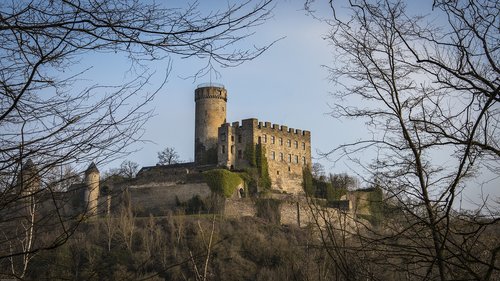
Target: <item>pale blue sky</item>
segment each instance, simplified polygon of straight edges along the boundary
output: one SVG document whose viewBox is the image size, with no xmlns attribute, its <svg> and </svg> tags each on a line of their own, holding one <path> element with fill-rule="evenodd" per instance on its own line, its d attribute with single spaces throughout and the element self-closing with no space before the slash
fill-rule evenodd
<svg viewBox="0 0 500 281">
<path fill-rule="evenodd" d="M 254 29 L 255 35 L 244 44 L 262 46 L 279 38 L 285 37 L 258 58 L 235 68 L 227 68 L 219 69 L 221 75 L 218 79 L 212 76 L 212 81 L 224 84 L 228 92 L 227 118 L 228 122 L 239 121 L 246 118 L 256 118 L 294 128 L 311 131 L 313 157 L 318 158 L 318 151 L 327 151 L 341 144 L 364 137 L 368 133 L 361 122 L 334 119 L 327 114 L 330 110 L 328 103 L 334 102 L 328 93 L 336 90 L 328 80 L 328 73 L 321 65 L 331 65 L 334 59 L 327 41 L 322 39 L 328 33 L 328 26 L 306 15 L 303 9 L 303 1 L 280 1 L 274 11 L 274 17 L 261 26 Z M 194 152 L 194 91 L 197 85 L 211 80 L 208 76 L 197 80 L 182 78 L 192 75 L 205 64 L 196 59 L 181 60 L 177 57 L 173 57 L 172 71 L 165 86 L 158 94 L 152 105 L 156 114 L 146 125 L 144 138 L 152 142 L 134 146 L 139 152 L 133 153 L 127 158 L 143 166 L 155 165 L 157 161 L 157 152 L 166 147 L 172 147 L 177 150 L 182 160 L 192 161 Z M 83 59 L 78 68 L 83 68 L 88 65 L 94 66 L 85 76 L 95 82 L 108 83 L 119 83 L 123 80 L 131 79 L 134 74 L 125 72 L 130 64 L 121 55 L 107 54 L 93 55 L 88 58 Z M 327 172 L 353 174 L 347 162 L 341 161 L 335 164 L 322 159 L 315 159 L 325 166 Z M 156 80 L 151 80 L 151 89 L 159 83 L 167 68 L 167 61 L 159 61 L 148 66 L 156 72 Z M 493 179 L 484 188 L 485 193 L 498 194 L 498 179 L 490 175 L 481 179 Z M 412 9 L 424 12 L 430 11 L 430 5 L 424 5 L 419 1 L 410 1 L 409 5 Z M 478 200 L 479 193 L 477 188 L 467 193 L 468 198 Z M 121 161 L 116 161 L 106 168 L 119 165 Z"/>
</svg>

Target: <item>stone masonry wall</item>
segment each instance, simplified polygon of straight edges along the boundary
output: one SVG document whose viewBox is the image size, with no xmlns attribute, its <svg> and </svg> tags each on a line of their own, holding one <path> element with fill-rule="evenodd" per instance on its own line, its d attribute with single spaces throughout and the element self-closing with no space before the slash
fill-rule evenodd
<svg viewBox="0 0 500 281">
<path fill-rule="evenodd" d="M 344 216 L 343 213 L 336 209 L 323 207 L 316 205 L 310 205 L 304 198 L 295 200 L 282 199 L 280 203 L 280 223 L 284 225 L 297 225 L 301 227 L 305 227 L 309 225 L 318 225 L 322 227 L 327 223 L 334 223 L 338 224 L 340 220 L 345 219 L 349 224 L 353 224 L 354 222 L 351 215 Z M 225 203 L 225 209 L 224 216 L 228 218 L 238 218 L 248 216 L 256 216 L 257 212 L 255 202 L 251 199 L 228 199 Z"/>
<path fill-rule="evenodd" d="M 132 207 L 138 211 L 143 212 L 150 212 L 156 215 L 162 215 L 157 213 L 165 212 L 172 209 L 176 206 L 176 198 L 181 202 L 185 202 L 197 195 L 204 199 L 208 198 L 211 194 L 210 188 L 204 183 L 189 183 L 185 184 L 165 183 L 150 183 L 150 184 L 131 186 L 128 189 L 131 199 Z"/>
<path fill-rule="evenodd" d="M 293 194 L 299 194 L 303 193 L 302 186 L 302 172 L 304 167 L 311 165 L 311 151 L 310 132 L 281 126 L 267 122 L 260 122 L 256 119 L 244 119 L 240 127 L 239 122 L 235 122 L 231 124 L 227 123 L 219 128 L 219 140 L 218 153 L 219 165 L 239 169 L 246 167 L 248 164 L 244 156 L 244 152 L 249 142 L 253 145 L 260 143 L 265 147 L 269 169 L 269 173 L 272 183 L 272 188 L 278 190 Z"/>
</svg>

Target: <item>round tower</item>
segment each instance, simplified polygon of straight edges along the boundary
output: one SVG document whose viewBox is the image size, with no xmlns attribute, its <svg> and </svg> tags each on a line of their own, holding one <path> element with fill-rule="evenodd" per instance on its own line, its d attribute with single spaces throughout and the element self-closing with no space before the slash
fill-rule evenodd
<svg viewBox="0 0 500 281">
<path fill-rule="evenodd" d="M 18 176 L 17 183 L 19 191 L 22 196 L 28 196 L 34 193 L 40 189 L 40 182 L 41 182 L 37 167 L 35 165 L 31 159 L 28 159 L 22 168 L 20 173 Z"/>
<path fill-rule="evenodd" d="M 223 85 L 210 83 L 210 84 L 200 84 L 195 91 L 195 161 L 196 164 L 217 164 L 217 152 L 218 130 L 219 127 L 226 122 L 226 112 L 227 92 Z"/>
<path fill-rule="evenodd" d="M 84 199 L 87 212 L 89 215 L 93 215 L 97 214 L 97 210 L 99 195 L 99 189 L 100 173 L 93 161 L 85 172 L 85 182 L 86 186 L 85 195 Z"/>
</svg>

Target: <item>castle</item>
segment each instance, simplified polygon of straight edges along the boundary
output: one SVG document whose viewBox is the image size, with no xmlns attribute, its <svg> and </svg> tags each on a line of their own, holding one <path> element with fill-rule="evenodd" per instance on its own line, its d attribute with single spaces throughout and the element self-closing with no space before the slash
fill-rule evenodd
<svg viewBox="0 0 500 281">
<path fill-rule="evenodd" d="M 259 216 L 270 212 L 276 214 L 280 223 L 285 224 L 306 225 L 315 222 L 315 215 L 302 187 L 304 170 L 311 167 L 311 135 L 309 131 L 294 129 L 267 122 L 260 122 L 254 118 L 245 119 L 240 122 L 227 122 L 226 118 L 228 93 L 223 85 L 205 84 L 197 87 L 194 97 L 195 105 L 195 121 L 194 158 L 193 162 L 143 167 L 134 178 L 124 178 L 116 175 L 102 180 L 96 164 L 91 163 L 85 172 L 85 176 L 82 182 L 72 185 L 67 191 L 46 193 L 46 190 L 40 190 L 40 178 L 36 166 L 29 159 L 24 166 L 18 178 L 18 193 L 29 199 L 34 194 L 39 197 L 56 198 L 46 201 L 56 200 L 61 203 L 55 205 L 64 206 L 67 215 L 82 214 L 86 217 L 120 212 L 125 207 L 130 207 L 136 216 L 162 216 L 172 211 L 190 213 L 222 211 L 225 217 Z M 226 169 L 244 177 L 257 167 L 256 157 L 258 148 L 261 167 L 266 162 L 266 171 L 269 181 L 265 188 L 257 183 L 256 190 L 249 191 L 246 181 L 241 182 L 233 194 L 221 202 L 209 186 L 203 172 L 218 169 Z M 326 211 L 332 214 L 343 212 L 364 215 L 371 215 L 370 191 L 350 192 L 334 201 L 316 198 L 313 203 L 324 206 L 314 212 Z M 54 208 L 51 204 L 45 204 L 47 212 Z M 193 205 L 204 205 L 203 209 L 192 209 Z"/>
<path fill-rule="evenodd" d="M 309 131 L 294 129 L 267 122 L 259 122 L 256 118 L 245 119 L 240 122 L 227 123 L 226 118 L 228 93 L 224 86 L 217 84 L 203 84 L 198 86 L 194 93 L 195 113 L 194 162 L 143 167 L 133 179 L 121 179 L 111 178 L 101 181 L 99 171 L 93 162 L 85 172 L 85 177 L 82 183 L 73 185 L 68 193 L 72 195 L 78 203 L 75 208 L 89 215 L 110 211 L 115 203 L 119 201 L 111 198 L 125 190 L 130 196 L 129 200 L 132 205 L 147 209 L 143 212 L 160 213 L 176 206 L 181 202 L 186 202 L 194 197 L 207 198 L 211 197 L 211 192 L 202 175 L 204 171 L 223 168 L 233 171 L 243 171 L 253 165 L 247 157 L 248 151 L 259 147 L 267 162 L 271 193 L 292 196 L 304 195 L 302 184 L 304 168 L 311 166 L 311 135 Z M 25 168 L 33 175 L 34 164 L 30 163 Z M 236 192 L 235 196 L 242 197 L 242 193 Z"/>
<path fill-rule="evenodd" d="M 249 160 L 244 157 L 245 152 L 249 147 L 259 144 L 263 146 L 266 153 L 272 189 L 292 194 L 302 194 L 302 172 L 305 167 L 310 167 L 311 161 L 311 136 L 309 131 L 304 131 L 266 122 L 260 122 L 254 118 L 242 120 L 241 126 L 239 122 L 226 123 L 226 114 L 227 90 L 221 85 L 208 84 L 198 86 L 195 92 L 196 109 L 195 114 L 195 165 L 215 165 L 233 170 L 242 170 L 250 165 Z"/>
</svg>

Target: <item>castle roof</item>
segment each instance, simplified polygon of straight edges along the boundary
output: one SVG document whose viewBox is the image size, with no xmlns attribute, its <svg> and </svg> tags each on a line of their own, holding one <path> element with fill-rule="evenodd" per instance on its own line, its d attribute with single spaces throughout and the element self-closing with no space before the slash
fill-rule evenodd
<svg viewBox="0 0 500 281">
<path fill-rule="evenodd" d="M 28 171 L 35 171 L 36 173 L 37 169 L 34 163 L 31 159 L 28 159 L 24 165 L 23 168 L 23 170 Z"/>
<path fill-rule="evenodd" d="M 99 170 L 98 170 L 96 165 L 93 161 L 89 166 L 85 172 L 85 176 L 86 175 L 93 173 L 99 173 Z"/>
</svg>

